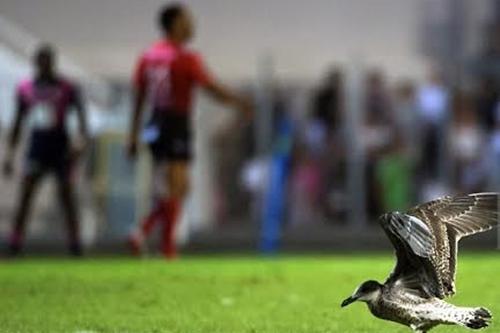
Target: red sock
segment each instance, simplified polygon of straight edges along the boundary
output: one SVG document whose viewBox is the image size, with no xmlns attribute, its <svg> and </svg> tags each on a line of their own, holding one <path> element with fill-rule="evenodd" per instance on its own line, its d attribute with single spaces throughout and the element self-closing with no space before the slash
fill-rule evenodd
<svg viewBox="0 0 500 333">
<path fill-rule="evenodd" d="M 166 258 L 171 259 L 175 258 L 177 255 L 175 240 L 175 226 L 176 226 L 180 209 L 180 203 L 178 199 L 172 198 L 164 201 L 163 222 L 162 249 L 162 253 Z"/>
<path fill-rule="evenodd" d="M 159 220 L 163 216 L 164 210 L 163 204 L 160 202 L 155 205 L 155 206 L 149 214 L 145 217 L 141 223 L 141 230 L 143 234 L 143 236 L 148 236 L 156 224 Z"/>
</svg>

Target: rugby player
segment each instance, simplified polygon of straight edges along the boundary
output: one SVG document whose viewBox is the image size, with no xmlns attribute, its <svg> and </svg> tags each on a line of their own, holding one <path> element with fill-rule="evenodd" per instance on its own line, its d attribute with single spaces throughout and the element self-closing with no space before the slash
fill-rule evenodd
<svg viewBox="0 0 500 333">
<path fill-rule="evenodd" d="M 152 105 L 151 117 L 142 135 L 149 144 L 156 169 L 163 168 L 164 180 L 168 192 L 155 200 L 150 213 L 144 219 L 128 239 L 134 254 L 140 253 L 144 239 L 149 234 L 156 222 L 160 221 L 163 227 L 162 236 L 162 253 L 167 258 L 175 258 L 177 254 L 174 236 L 175 228 L 180 209 L 189 189 L 189 169 L 192 158 L 192 136 L 191 122 L 193 91 L 199 86 L 217 101 L 241 111 L 248 116 L 250 112 L 249 101 L 221 84 L 208 72 L 200 54 L 190 50 L 186 45 L 190 42 L 194 34 L 193 16 L 185 5 L 175 3 L 164 6 L 159 13 L 158 22 L 163 36 L 140 56 L 134 76 L 134 86 L 135 90 L 131 124 L 128 140 L 128 153 L 131 158 L 136 157 L 143 114 L 147 100 Z"/>
<path fill-rule="evenodd" d="M 14 123 L 8 138 L 8 146 L 3 168 L 4 175 L 9 178 L 13 172 L 13 163 L 18 145 L 25 125 L 29 124 L 30 132 L 25 159 L 20 192 L 13 220 L 13 227 L 9 242 L 9 251 L 11 255 L 18 255 L 22 249 L 27 219 L 30 212 L 35 193 L 43 176 L 52 172 L 57 178 L 59 199 L 64 212 L 68 230 L 69 246 L 71 254 L 78 256 L 82 254 L 79 236 L 79 231 L 77 207 L 73 192 L 72 173 L 72 165 L 81 154 L 88 142 L 88 135 L 85 111 L 79 91 L 74 83 L 60 75 L 56 69 L 56 54 L 51 45 L 41 45 L 35 53 L 33 58 L 35 69 L 34 77 L 21 82 L 17 89 L 17 104 Z M 79 127 L 79 136 L 72 142 L 67 130 L 68 116 L 71 111 L 76 111 Z"/>
</svg>

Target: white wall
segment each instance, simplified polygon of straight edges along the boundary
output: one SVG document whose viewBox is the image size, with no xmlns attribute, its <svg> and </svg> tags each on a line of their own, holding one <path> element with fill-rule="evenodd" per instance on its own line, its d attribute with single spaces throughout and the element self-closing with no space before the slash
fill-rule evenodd
<svg viewBox="0 0 500 333">
<path fill-rule="evenodd" d="M 418 0 L 187 0 L 198 19 L 199 33 L 194 45 L 205 54 L 210 65 L 218 75 L 227 79 L 238 79 L 254 77 L 256 58 L 263 53 L 271 53 L 275 58 L 279 77 L 316 78 L 327 65 L 337 62 L 348 62 L 351 57 L 361 57 L 365 63 L 377 65 L 390 69 L 393 75 L 421 75 L 423 67 L 416 50 L 418 11 Z M 8 18 L 19 24 L 43 39 L 56 43 L 65 53 L 97 73 L 110 77 L 128 77 L 136 54 L 157 36 L 154 21 L 157 8 L 166 1 L 151 0 L 0 0 L 0 12 Z"/>
</svg>

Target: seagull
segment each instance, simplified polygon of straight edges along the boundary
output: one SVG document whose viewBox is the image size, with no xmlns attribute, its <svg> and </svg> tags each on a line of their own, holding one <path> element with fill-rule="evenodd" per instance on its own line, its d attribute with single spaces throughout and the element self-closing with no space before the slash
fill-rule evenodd
<svg viewBox="0 0 500 333">
<path fill-rule="evenodd" d="M 392 321 L 407 326 L 417 333 L 425 333 L 439 325 L 458 325 L 471 329 L 479 329 L 487 327 L 491 323 L 492 315 L 488 309 L 481 307 L 457 307 L 443 300 L 455 294 L 455 279 L 457 267 L 457 251 L 459 239 L 492 229 L 498 225 L 498 203 L 500 198 L 498 193 L 477 193 L 452 197 L 447 196 L 416 206 L 405 213 L 393 212 L 382 215 L 378 220 L 394 247 L 397 261 L 394 270 L 384 284 L 372 280 L 362 283 L 351 296 L 342 302 L 341 306 L 345 307 L 356 301 L 365 302 L 373 315 L 381 319 Z"/>
</svg>

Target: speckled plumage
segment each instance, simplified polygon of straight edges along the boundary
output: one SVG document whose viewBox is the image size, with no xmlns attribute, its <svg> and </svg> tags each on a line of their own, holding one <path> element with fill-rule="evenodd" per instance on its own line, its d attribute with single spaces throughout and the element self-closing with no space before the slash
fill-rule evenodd
<svg viewBox="0 0 500 333">
<path fill-rule="evenodd" d="M 393 212 L 383 215 L 380 219 L 381 225 L 395 248 L 397 263 L 391 275 L 383 285 L 373 281 L 368 281 L 361 285 L 350 298 L 344 301 L 343 307 L 357 300 L 366 302 L 372 314 L 379 318 L 396 322 L 410 327 L 416 332 L 426 332 L 438 325 L 460 325 L 467 328 L 476 329 L 487 327 L 491 320 L 491 314 L 487 309 L 459 307 L 446 303 L 443 299 L 455 293 L 455 282 L 458 241 L 464 237 L 489 230 L 498 225 L 498 205 L 499 195 L 495 193 L 480 193 L 453 197 L 444 197 L 413 208 L 406 213 Z"/>
</svg>

